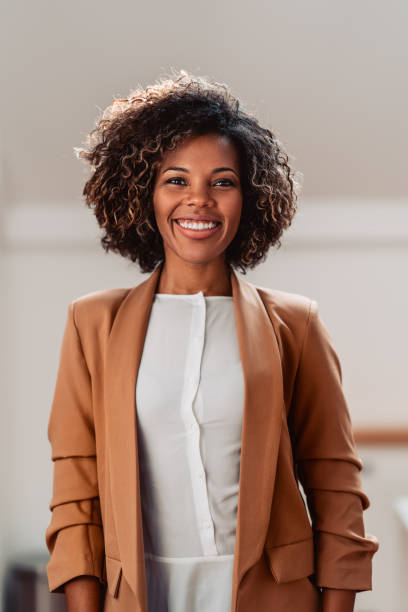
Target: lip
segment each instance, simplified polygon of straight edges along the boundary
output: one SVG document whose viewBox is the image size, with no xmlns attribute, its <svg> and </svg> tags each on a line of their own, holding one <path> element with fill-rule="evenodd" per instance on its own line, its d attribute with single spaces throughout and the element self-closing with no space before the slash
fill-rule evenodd
<svg viewBox="0 0 408 612">
<path fill-rule="evenodd" d="M 206 230 L 196 230 L 184 228 L 176 222 L 178 220 L 173 219 L 178 230 L 186 237 L 198 240 L 203 239 L 210 237 L 214 234 L 219 230 L 221 226 L 221 222 L 213 228 Z M 201 218 L 202 222 L 205 219 Z M 179 219 L 184 219 L 183 217 Z"/>
<path fill-rule="evenodd" d="M 185 221 L 192 221 L 196 222 L 205 221 L 220 223 L 222 222 L 218 219 L 214 217 L 208 216 L 185 216 L 180 217 L 177 217 L 172 220 Z"/>
</svg>

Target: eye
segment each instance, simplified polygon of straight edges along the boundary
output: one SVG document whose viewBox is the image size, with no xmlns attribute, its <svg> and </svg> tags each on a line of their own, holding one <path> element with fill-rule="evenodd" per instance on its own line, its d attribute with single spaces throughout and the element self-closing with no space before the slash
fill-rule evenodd
<svg viewBox="0 0 408 612">
<path fill-rule="evenodd" d="M 229 179 L 223 178 L 225 179 L 219 179 L 216 183 L 222 182 L 225 184 L 223 185 L 230 186 L 235 184 Z"/>
<path fill-rule="evenodd" d="M 185 179 L 181 177 L 172 177 L 167 180 L 166 181 L 167 184 L 172 184 L 176 185 L 185 184 Z M 234 186 L 234 182 L 229 179 L 225 178 L 221 179 L 218 179 L 215 183 L 215 185 L 217 185 L 221 182 L 221 186 Z"/>
<path fill-rule="evenodd" d="M 172 177 L 166 181 L 166 183 L 173 184 L 181 184 L 172 181 L 184 181 L 184 179 L 180 177 Z"/>
</svg>

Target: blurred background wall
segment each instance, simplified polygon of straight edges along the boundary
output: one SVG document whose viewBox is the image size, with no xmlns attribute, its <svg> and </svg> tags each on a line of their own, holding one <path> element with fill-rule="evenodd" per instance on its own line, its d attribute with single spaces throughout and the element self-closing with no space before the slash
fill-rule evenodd
<svg viewBox="0 0 408 612">
<path fill-rule="evenodd" d="M 294 158 L 294 166 L 304 174 L 303 191 L 293 225 L 282 238 L 282 249 L 271 251 L 267 261 L 246 276 L 248 280 L 263 286 L 301 293 L 316 299 L 342 363 L 344 386 L 364 467 L 361 477 L 372 505 L 365 513 L 366 530 L 380 538 L 380 550 L 374 558 L 373 591 L 357 594 L 356 609 L 361 612 L 401 612 L 408 609 L 406 575 L 408 565 L 407 516 L 408 415 L 406 394 L 407 348 L 408 179 L 406 146 L 408 134 L 407 28 L 408 4 L 402 0 L 329 2 L 316 0 L 279 3 L 220 0 L 197 3 L 180 0 L 158 3 L 73 1 L 66 3 L 43 0 L 3 4 L 1 32 L 0 213 L 1 257 L 0 261 L 1 389 L 1 446 L 2 486 L 0 571 L 13 555 L 28 551 L 45 551 L 44 533 L 49 520 L 52 473 L 47 427 L 68 303 L 74 298 L 99 289 L 135 285 L 144 278 L 134 264 L 101 250 L 96 220 L 83 204 L 81 192 L 88 171 L 74 156 L 72 147 L 80 145 L 100 112 L 117 96 L 126 96 L 132 87 L 148 85 L 172 69 L 184 69 L 228 83 L 244 104 L 275 131 Z"/>
</svg>

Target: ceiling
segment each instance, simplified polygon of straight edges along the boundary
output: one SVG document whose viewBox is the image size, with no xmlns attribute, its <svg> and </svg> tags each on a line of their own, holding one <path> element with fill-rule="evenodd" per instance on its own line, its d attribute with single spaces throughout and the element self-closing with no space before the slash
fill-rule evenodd
<svg viewBox="0 0 408 612">
<path fill-rule="evenodd" d="M 266 2 L 226 1 L 199 3 L 183 0 L 168 2 L 60 2 L 41 0 L 33 3 L 9 2 L 4 5 L 1 32 L 1 194 L 4 207 L 33 202 L 67 203 L 79 201 L 87 170 L 74 156 L 73 147 L 80 145 L 101 110 L 116 96 L 126 96 L 132 87 L 149 84 L 171 69 L 185 69 L 228 83 L 247 108 L 257 114 L 283 140 L 297 169 L 303 173 L 303 195 L 309 197 L 345 197 L 384 198 L 405 197 L 408 190 L 406 145 L 408 133 L 408 46 L 406 32 L 408 5 L 405 1 L 371 1 L 347 0 L 337 3 L 324 1 Z"/>
</svg>

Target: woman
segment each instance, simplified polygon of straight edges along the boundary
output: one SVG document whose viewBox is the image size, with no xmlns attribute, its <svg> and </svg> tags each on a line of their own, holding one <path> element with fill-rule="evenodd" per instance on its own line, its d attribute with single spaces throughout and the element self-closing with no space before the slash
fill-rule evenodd
<svg viewBox="0 0 408 612">
<path fill-rule="evenodd" d="M 54 464 L 54 488 L 50 508 L 53 514 L 45 538 L 52 557 L 47 567 L 50 591 L 65 592 L 69 611 L 174 612 L 353 611 L 356 592 L 371 589 L 371 562 L 379 541 L 364 531 L 362 512 L 370 505 L 359 476 L 362 466 L 353 437 L 349 413 L 342 390 L 340 363 L 314 301 L 302 295 L 255 286 L 234 273 L 258 265 L 290 224 L 296 210 L 297 184 L 286 153 L 275 135 L 244 110 L 226 87 L 182 72 L 177 76 L 113 102 L 91 133 L 88 148 L 77 151 L 94 169 L 83 191 L 103 230 L 102 245 L 136 262 L 150 276 L 136 287 L 101 291 L 80 297 L 70 303 L 48 431 Z M 299 482 L 306 493 L 307 507 L 300 492 Z"/>
</svg>

